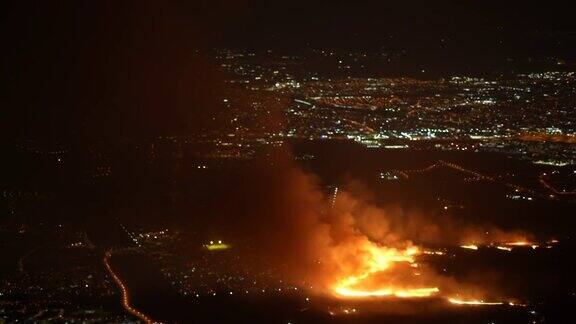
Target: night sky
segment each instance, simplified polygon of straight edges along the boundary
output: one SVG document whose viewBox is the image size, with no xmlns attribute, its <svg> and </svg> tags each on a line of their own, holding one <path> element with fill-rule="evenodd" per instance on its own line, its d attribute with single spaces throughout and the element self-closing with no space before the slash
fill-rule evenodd
<svg viewBox="0 0 576 324">
<path fill-rule="evenodd" d="M 5 85 L 0 118 L 3 139 L 23 139 L 33 137 L 52 139 L 83 139 L 197 130 L 207 126 L 221 77 L 212 71 L 210 61 L 197 53 L 216 47 L 263 49 L 271 48 L 294 53 L 312 48 L 367 50 L 405 50 L 424 59 L 432 58 L 433 64 L 480 60 L 492 57 L 519 56 L 556 56 L 568 59 L 575 57 L 576 24 L 568 4 L 559 2 L 496 1 L 229 1 L 214 1 L 93 1 L 10 1 L 2 6 L 2 34 L 1 75 Z"/>
</svg>

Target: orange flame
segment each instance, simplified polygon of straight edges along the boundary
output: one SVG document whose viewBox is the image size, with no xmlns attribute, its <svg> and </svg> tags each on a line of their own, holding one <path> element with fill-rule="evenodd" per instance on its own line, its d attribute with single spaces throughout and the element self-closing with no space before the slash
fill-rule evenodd
<svg viewBox="0 0 576 324">
<path fill-rule="evenodd" d="M 346 276 L 338 281 L 333 287 L 333 291 L 338 295 L 342 297 L 351 297 L 356 298 L 392 296 L 404 298 L 429 297 L 439 292 L 439 289 L 435 287 L 427 288 L 407 288 L 391 286 L 387 287 L 375 287 L 371 289 L 359 288 L 365 280 L 378 273 L 382 273 L 389 269 L 392 264 L 402 262 L 410 263 L 412 265 L 415 261 L 414 256 L 420 253 L 418 248 L 412 247 L 403 250 L 399 250 L 391 248 L 381 247 L 374 245 L 368 246 L 369 258 L 366 260 L 365 267 L 360 273 Z"/>
<path fill-rule="evenodd" d="M 473 305 L 482 306 L 480 305 L 493 306 L 502 305 L 505 303 L 503 302 L 489 302 L 482 300 L 465 300 L 454 298 L 449 298 L 448 301 L 453 304 L 460 305 Z"/>
</svg>

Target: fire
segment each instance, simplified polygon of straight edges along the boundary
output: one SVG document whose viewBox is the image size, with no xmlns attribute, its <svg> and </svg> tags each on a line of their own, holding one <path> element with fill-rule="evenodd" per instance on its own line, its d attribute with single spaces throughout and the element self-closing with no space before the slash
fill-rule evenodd
<svg viewBox="0 0 576 324">
<path fill-rule="evenodd" d="M 395 263 L 408 263 L 411 265 L 416 265 L 414 257 L 419 253 L 418 248 L 413 247 L 402 250 L 371 245 L 368 248 L 369 255 L 362 270 L 358 274 L 346 276 L 337 282 L 333 287 L 333 291 L 338 295 L 342 297 L 360 298 L 373 297 L 381 297 L 392 296 L 402 298 L 406 298 L 429 297 L 439 292 L 439 289 L 435 287 L 425 288 L 412 288 L 398 287 L 393 285 L 382 287 L 371 287 L 367 288 L 363 287 L 368 279 L 374 275 L 384 273 Z"/>
<path fill-rule="evenodd" d="M 441 255 L 439 256 L 445 255 L 445 253 L 441 251 L 436 251 L 426 250 L 421 252 L 424 254 L 431 255 Z"/>
<path fill-rule="evenodd" d="M 448 301 L 453 304 L 458 305 L 481 306 L 494 306 L 505 305 L 513 307 L 526 307 L 527 305 L 526 303 L 522 303 L 517 301 L 506 301 L 508 302 L 500 301 L 494 301 L 490 302 L 482 300 L 474 299 L 467 300 L 455 298 L 448 298 Z"/>
<path fill-rule="evenodd" d="M 435 287 L 433 288 L 425 288 L 403 289 L 399 289 L 389 288 L 373 290 L 357 290 L 340 287 L 336 287 L 335 290 L 336 293 L 342 296 L 349 297 L 382 297 L 393 296 L 401 298 L 410 298 L 425 297 L 429 297 L 439 292 L 439 289 Z"/>
<path fill-rule="evenodd" d="M 506 245 L 511 246 L 529 246 L 533 249 L 535 249 L 539 247 L 539 245 L 531 243 L 532 242 L 522 241 L 517 241 L 519 242 L 514 242 L 506 243 Z"/>
<path fill-rule="evenodd" d="M 540 247 L 540 245 L 527 241 L 517 241 L 513 242 L 510 242 L 500 243 L 500 245 L 496 245 L 499 243 L 491 243 L 485 246 L 492 247 L 493 247 L 500 250 L 507 251 L 512 251 L 513 248 L 520 247 L 531 247 L 532 249 L 536 249 Z M 461 245 L 460 247 L 464 249 L 478 250 L 480 246 L 473 244 L 468 244 L 466 245 Z"/>
<path fill-rule="evenodd" d="M 460 305 L 482 305 L 491 306 L 502 305 L 505 303 L 503 302 L 487 302 L 483 300 L 465 300 L 454 298 L 449 298 L 448 301 L 453 304 Z"/>
</svg>

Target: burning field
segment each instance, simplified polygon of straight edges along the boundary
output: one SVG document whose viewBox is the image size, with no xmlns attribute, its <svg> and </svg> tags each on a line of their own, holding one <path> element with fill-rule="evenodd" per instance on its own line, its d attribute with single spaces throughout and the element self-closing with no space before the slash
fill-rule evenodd
<svg viewBox="0 0 576 324">
<path fill-rule="evenodd" d="M 268 242 L 253 249 L 250 253 L 259 253 L 263 259 L 276 265 L 284 278 L 293 285 L 306 288 L 313 294 L 343 302 L 369 300 L 442 300 L 447 304 L 459 306 L 524 306 L 523 302 L 508 294 L 499 292 L 499 287 L 455 277 L 433 266 L 437 259 L 450 259 L 454 250 L 468 250 L 473 253 L 486 249 L 507 253 L 515 249 L 537 249 L 549 247 L 555 242 L 534 243 L 530 234 L 504 231 L 488 224 L 468 224 L 445 214 L 439 215 L 397 207 L 382 207 L 375 204 L 369 191 L 361 185 L 352 181 L 347 185 L 330 192 L 324 191 L 319 179 L 296 165 L 283 152 L 272 168 L 268 167 L 258 169 L 259 178 L 240 197 L 248 200 L 239 203 L 253 223 L 248 234 L 260 242 Z M 248 197 L 260 197 L 258 202 L 249 203 Z"/>
</svg>

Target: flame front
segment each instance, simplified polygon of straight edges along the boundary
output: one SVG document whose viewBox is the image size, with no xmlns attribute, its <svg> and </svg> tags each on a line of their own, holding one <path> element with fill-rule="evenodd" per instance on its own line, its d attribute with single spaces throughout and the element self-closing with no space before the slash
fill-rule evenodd
<svg viewBox="0 0 576 324">
<path fill-rule="evenodd" d="M 439 292 L 439 289 L 435 287 L 425 288 L 407 288 L 400 284 L 396 284 L 382 287 L 372 283 L 366 283 L 371 277 L 380 274 L 384 274 L 394 263 L 408 263 L 412 266 L 417 266 L 414 258 L 419 252 L 418 248 L 413 247 L 401 250 L 391 248 L 381 247 L 371 243 L 367 248 L 368 253 L 361 270 L 354 274 L 346 276 L 338 281 L 333 287 L 333 291 L 339 296 L 344 297 L 358 298 L 369 297 L 382 297 L 391 296 L 403 298 L 429 297 Z"/>
<path fill-rule="evenodd" d="M 448 301 L 453 304 L 460 305 L 481 306 L 481 305 L 492 306 L 502 305 L 505 303 L 503 302 L 489 302 L 482 300 L 465 300 L 454 298 L 448 298 Z M 514 306 L 514 304 L 511 305 Z"/>
</svg>

